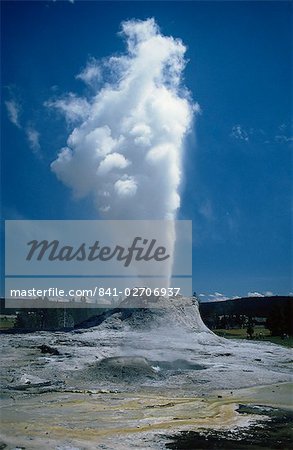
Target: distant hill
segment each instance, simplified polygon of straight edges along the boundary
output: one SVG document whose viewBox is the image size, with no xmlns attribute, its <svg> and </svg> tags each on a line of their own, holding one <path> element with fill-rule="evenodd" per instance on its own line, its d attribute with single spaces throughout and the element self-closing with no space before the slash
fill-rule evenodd
<svg viewBox="0 0 293 450">
<path fill-rule="evenodd" d="M 210 316 L 214 314 L 220 315 L 239 314 L 254 317 L 269 317 L 270 313 L 276 308 L 286 307 L 292 315 L 293 311 L 293 297 L 287 296 L 270 296 L 268 297 L 245 297 L 237 299 L 222 301 L 200 303 L 199 307 L 202 317 Z"/>
<path fill-rule="evenodd" d="M 245 297 L 237 299 L 222 301 L 200 303 L 199 308 L 202 318 L 206 325 L 212 328 L 216 328 L 219 323 L 219 318 L 223 316 L 229 316 L 229 323 L 233 323 L 232 316 L 236 317 L 243 316 L 250 318 L 261 318 L 265 319 L 265 323 L 272 329 L 279 333 L 283 330 L 288 334 L 293 335 L 293 297 L 289 296 L 272 296 L 268 297 Z M 236 319 L 236 323 L 240 323 Z"/>
</svg>

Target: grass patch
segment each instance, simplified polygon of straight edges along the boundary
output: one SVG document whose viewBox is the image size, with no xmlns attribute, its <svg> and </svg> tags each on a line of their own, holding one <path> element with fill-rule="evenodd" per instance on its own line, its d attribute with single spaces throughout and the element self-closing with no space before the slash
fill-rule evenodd
<svg viewBox="0 0 293 450">
<path fill-rule="evenodd" d="M 265 328 L 257 325 L 254 329 L 254 336 L 253 341 L 268 341 L 283 346 L 293 348 L 293 337 L 291 337 L 284 339 L 280 337 L 276 336 L 271 336 L 269 330 Z M 246 328 L 238 328 L 234 329 L 216 329 L 212 331 L 219 336 L 224 337 L 230 339 L 247 339 L 247 335 Z"/>
<path fill-rule="evenodd" d="M 0 315 L 0 330 L 7 330 L 13 328 L 15 323 L 16 317 L 17 316 L 7 315 Z"/>
</svg>

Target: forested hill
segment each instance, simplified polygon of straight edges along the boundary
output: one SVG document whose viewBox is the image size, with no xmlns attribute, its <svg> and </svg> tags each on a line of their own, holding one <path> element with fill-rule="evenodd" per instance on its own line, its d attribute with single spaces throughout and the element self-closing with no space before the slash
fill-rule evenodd
<svg viewBox="0 0 293 450">
<path fill-rule="evenodd" d="M 199 307 L 202 317 L 217 315 L 237 315 L 239 314 L 254 317 L 269 317 L 274 310 L 286 310 L 289 315 L 293 315 L 293 296 L 270 296 L 268 297 L 245 297 L 237 299 L 222 301 L 200 303 Z"/>
<path fill-rule="evenodd" d="M 202 318 L 205 324 L 212 329 L 217 329 L 244 328 L 249 325 L 261 325 L 270 330 L 272 336 L 282 336 L 286 335 L 293 336 L 293 297 L 287 296 L 272 296 L 268 297 L 247 297 L 230 300 L 205 303 L 200 303 L 199 307 Z"/>
</svg>

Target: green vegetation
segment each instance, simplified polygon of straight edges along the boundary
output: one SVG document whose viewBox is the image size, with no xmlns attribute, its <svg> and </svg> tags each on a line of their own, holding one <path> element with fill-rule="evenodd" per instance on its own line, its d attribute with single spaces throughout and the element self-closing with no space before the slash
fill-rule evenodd
<svg viewBox="0 0 293 450">
<path fill-rule="evenodd" d="M 14 315 L 0 315 L 0 330 L 7 330 L 13 328 L 15 323 L 16 316 Z"/>
<path fill-rule="evenodd" d="M 46 308 L 48 309 L 26 310 L 22 310 L 17 313 L 14 328 L 16 329 L 36 331 L 37 330 L 48 330 L 71 329 L 76 325 L 88 319 L 94 315 L 103 311 L 100 309 L 96 310 L 92 308 Z"/>
<path fill-rule="evenodd" d="M 259 325 L 266 326 L 270 331 L 272 336 L 281 336 L 285 335 L 293 336 L 293 297 L 287 296 L 273 296 L 271 297 L 264 297 L 256 298 L 252 297 L 216 302 L 208 302 L 199 304 L 200 313 L 205 324 L 212 330 L 217 329 L 246 328 L 250 327 L 251 333 L 253 327 Z"/>
<path fill-rule="evenodd" d="M 276 344 L 281 345 L 292 348 L 293 346 L 293 336 L 289 337 L 283 338 L 279 336 L 272 336 L 269 330 L 262 326 L 255 326 L 254 329 L 253 341 L 260 341 L 258 342 L 268 341 Z M 245 328 L 222 329 L 221 329 L 214 329 L 213 332 L 219 336 L 224 337 L 230 339 L 247 339 L 247 329 Z"/>
<path fill-rule="evenodd" d="M 50 331 L 65 329 L 72 329 L 76 325 L 81 323 L 95 316 L 103 313 L 103 309 L 86 308 L 56 309 L 50 308 L 52 309 L 41 309 L 35 310 L 24 309 L 13 313 L 4 314 L 0 314 L 0 331 L 19 330 L 24 331 L 52 330 Z"/>
<path fill-rule="evenodd" d="M 273 297 L 250 298 L 243 298 L 218 302 L 199 303 L 199 307 L 202 318 L 207 327 L 220 336 L 230 339 L 249 339 L 255 341 L 269 341 L 273 343 L 288 347 L 292 347 L 293 343 L 293 297 L 285 296 L 271 296 Z"/>
</svg>

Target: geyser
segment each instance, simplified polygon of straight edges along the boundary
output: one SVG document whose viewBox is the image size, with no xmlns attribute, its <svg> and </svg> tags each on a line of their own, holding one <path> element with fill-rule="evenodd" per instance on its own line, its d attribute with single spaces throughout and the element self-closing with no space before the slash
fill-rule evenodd
<svg viewBox="0 0 293 450">
<path fill-rule="evenodd" d="M 191 102 L 189 92 L 181 83 L 186 48 L 180 40 L 162 35 L 155 20 L 151 18 L 144 21 L 134 20 L 123 22 L 120 35 L 126 40 L 127 52 L 119 56 L 111 56 L 101 61 L 91 59 L 82 72 L 76 77 L 92 87 L 92 95 L 81 97 L 69 92 L 62 98 L 52 99 L 45 104 L 50 107 L 56 108 L 64 115 L 72 129 L 65 147 L 61 149 L 56 160 L 52 162 L 51 169 L 64 184 L 72 189 L 76 199 L 91 195 L 97 208 L 99 217 L 105 219 L 153 219 L 174 220 L 180 204 L 179 188 L 182 177 L 182 162 L 185 138 L 191 127 L 194 113 L 200 106 Z M 166 275 L 166 288 L 169 287 L 176 237 L 175 222 L 166 232 L 170 257 L 169 271 Z"/>
<path fill-rule="evenodd" d="M 180 84 L 185 63 L 184 56 L 186 49 L 181 40 L 162 35 L 154 19 L 149 19 L 144 21 L 132 20 L 122 23 L 121 36 L 126 40 L 127 52 L 119 56 L 112 56 L 100 62 L 91 59 L 78 78 L 93 87 L 92 95 L 85 97 L 79 97 L 72 93 L 67 94 L 62 98 L 52 99 L 46 103 L 47 106 L 56 108 L 64 115 L 72 129 L 65 147 L 61 149 L 56 160 L 52 162 L 51 169 L 62 182 L 73 190 L 75 197 L 80 198 L 90 195 L 94 198 L 100 217 L 110 219 L 174 219 L 180 204 L 179 188 L 182 177 L 181 165 L 184 148 L 184 139 L 191 127 L 193 114 L 198 109 L 197 105 L 191 104 L 189 92 Z"/>
</svg>

